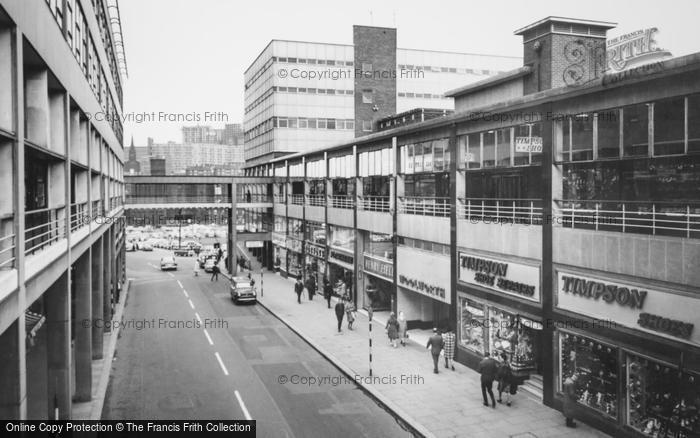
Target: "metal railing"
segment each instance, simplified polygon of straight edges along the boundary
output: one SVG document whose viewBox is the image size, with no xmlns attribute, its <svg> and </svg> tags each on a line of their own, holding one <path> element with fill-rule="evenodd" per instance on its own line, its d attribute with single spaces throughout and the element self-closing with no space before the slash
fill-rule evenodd
<svg viewBox="0 0 700 438">
<path fill-rule="evenodd" d="M 381 212 L 390 212 L 390 201 L 389 196 L 361 196 L 358 200 L 358 210 Z"/>
<path fill-rule="evenodd" d="M 97 201 L 92 201 L 92 206 L 91 213 L 92 221 L 105 213 L 102 210 L 102 200 L 95 200 Z"/>
<path fill-rule="evenodd" d="M 5 269 L 11 269 L 14 267 L 15 257 L 14 251 L 16 246 L 15 234 L 8 234 L 0 238 L 0 270 Z"/>
<path fill-rule="evenodd" d="M 36 210 L 25 213 L 25 222 L 27 226 L 25 230 L 25 255 L 36 253 L 45 247 L 53 244 L 66 237 L 66 225 L 65 218 L 58 214 L 65 209 L 62 207 L 54 209 L 46 209 Z"/>
<path fill-rule="evenodd" d="M 82 227 L 88 225 L 90 218 L 87 212 L 87 202 L 83 203 L 77 204 L 72 204 L 70 208 L 71 213 L 70 218 L 70 227 L 71 233 Z"/>
<path fill-rule="evenodd" d="M 266 194 L 253 193 L 249 194 L 239 194 L 237 197 L 237 203 L 268 203 L 272 202 L 271 197 Z"/>
<path fill-rule="evenodd" d="M 678 202 L 607 201 L 599 200 L 555 200 L 554 218 L 555 224 L 565 227 L 641 234 L 671 236 L 691 238 L 700 238 L 700 203 Z"/>
<path fill-rule="evenodd" d="M 326 203 L 326 197 L 325 195 L 317 194 L 308 194 L 310 195 L 306 195 L 306 205 L 311 206 L 316 206 L 325 207 Z"/>
<path fill-rule="evenodd" d="M 350 209 L 354 209 L 354 197 L 346 195 L 329 195 L 330 201 L 330 206 L 334 208 Z"/>
<path fill-rule="evenodd" d="M 231 198 L 227 196 L 219 195 L 201 195 L 199 196 L 172 196 L 154 197 L 128 196 L 126 199 L 126 204 L 160 204 L 183 203 L 201 203 L 230 204 Z M 110 199 L 110 206 L 114 205 L 111 201 Z"/>
<path fill-rule="evenodd" d="M 399 213 L 406 214 L 420 215 L 442 217 L 449 217 L 451 209 L 450 198 L 424 197 L 399 197 Z"/>
<path fill-rule="evenodd" d="M 283 194 L 274 194 L 273 201 L 275 203 L 285 204 L 286 202 L 285 195 Z"/>
<path fill-rule="evenodd" d="M 519 199 L 475 198 L 461 198 L 459 203 L 458 216 L 459 219 L 465 219 L 473 222 L 496 223 L 504 223 L 534 225 L 542 225 L 542 200 L 538 199 Z"/>
<path fill-rule="evenodd" d="M 300 194 L 294 194 L 290 195 L 290 203 L 296 205 L 303 205 L 304 203 L 304 195 Z"/>
</svg>

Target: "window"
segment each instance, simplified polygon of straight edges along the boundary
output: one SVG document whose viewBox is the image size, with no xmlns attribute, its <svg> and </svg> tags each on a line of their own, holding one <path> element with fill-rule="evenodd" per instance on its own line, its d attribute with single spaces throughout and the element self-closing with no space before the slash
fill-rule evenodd
<svg viewBox="0 0 700 438">
<path fill-rule="evenodd" d="M 290 118 L 288 122 L 288 127 L 291 128 L 297 128 L 298 126 L 298 122 L 296 118 Z"/>
<path fill-rule="evenodd" d="M 696 152 L 700 152 L 700 95 L 696 94 L 688 97 L 688 111 L 687 115 L 688 121 L 688 153 Z"/>
<path fill-rule="evenodd" d="M 354 120 L 347 120 L 346 119 L 345 124 L 346 129 L 351 130 L 355 129 L 354 128 Z"/>
<path fill-rule="evenodd" d="M 481 133 L 473 133 L 466 136 L 468 149 L 467 150 L 466 157 L 467 167 L 468 169 L 479 168 L 481 167 Z"/>
<path fill-rule="evenodd" d="M 316 129 L 317 127 L 317 120 L 315 119 L 308 119 L 308 128 L 312 129 Z"/>
<path fill-rule="evenodd" d="M 372 130 L 372 121 L 364 120 L 362 122 L 362 128 L 363 132 L 371 132 Z"/>
<path fill-rule="evenodd" d="M 326 129 L 326 119 L 318 119 L 318 129 Z"/>
<path fill-rule="evenodd" d="M 639 104 L 623 108 L 623 150 L 624 156 L 644 156 L 648 155 L 648 131 L 649 127 L 648 120 L 648 104 Z"/>
<path fill-rule="evenodd" d="M 286 118 L 279 118 L 277 119 L 278 123 L 278 127 L 280 128 L 284 128 L 288 127 L 288 122 Z"/>
<path fill-rule="evenodd" d="M 287 62 L 291 63 L 295 63 L 297 62 L 297 58 L 291 58 L 291 57 L 287 59 Z"/>
<path fill-rule="evenodd" d="M 305 129 L 308 128 L 308 120 L 305 118 L 299 118 L 299 128 Z"/>
<path fill-rule="evenodd" d="M 289 87 L 288 86 L 287 91 L 291 93 L 295 93 L 297 92 L 297 88 L 295 87 Z"/>
<path fill-rule="evenodd" d="M 685 98 L 677 98 L 656 102 L 653 111 L 654 117 L 654 156 L 681 154 L 685 152 Z"/>
<path fill-rule="evenodd" d="M 511 163 L 510 159 L 511 153 L 510 128 L 506 128 L 497 131 L 497 167 L 510 167 Z"/>
<path fill-rule="evenodd" d="M 528 165 L 530 162 L 530 152 L 519 152 L 516 148 L 514 151 L 514 166 Z M 531 139 L 531 124 L 524 124 L 526 125 L 515 126 L 515 134 L 516 142 L 518 138 L 527 138 Z"/>
<path fill-rule="evenodd" d="M 367 104 L 372 104 L 373 102 L 373 90 L 369 89 L 366 89 L 362 91 L 362 103 Z"/>
<path fill-rule="evenodd" d="M 307 93 L 312 94 L 316 94 L 316 88 L 307 88 Z"/>
<path fill-rule="evenodd" d="M 564 159 L 574 161 L 593 160 L 593 115 L 590 113 L 585 113 L 568 118 L 564 125 L 563 131 L 564 151 Z"/>
<path fill-rule="evenodd" d="M 495 131 L 491 130 L 483 133 L 483 168 L 490 168 L 495 167 L 496 162 L 495 147 Z"/>
<path fill-rule="evenodd" d="M 620 155 L 620 113 L 618 109 L 614 109 L 598 113 L 597 116 L 598 142 L 598 158 L 618 158 Z"/>
<path fill-rule="evenodd" d="M 326 94 L 326 89 L 317 89 L 317 94 Z"/>
<path fill-rule="evenodd" d="M 335 94 L 335 90 L 333 89 L 327 89 L 326 92 L 326 94 Z"/>
<path fill-rule="evenodd" d="M 334 119 L 327 119 L 327 129 L 336 129 L 336 120 Z"/>
</svg>

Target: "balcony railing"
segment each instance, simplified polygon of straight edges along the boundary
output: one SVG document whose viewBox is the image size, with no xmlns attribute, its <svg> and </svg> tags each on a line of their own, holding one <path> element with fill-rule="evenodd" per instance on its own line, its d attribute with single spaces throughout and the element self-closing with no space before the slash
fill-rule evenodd
<svg viewBox="0 0 700 438">
<path fill-rule="evenodd" d="M 200 195 L 196 196 L 171 196 L 153 197 L 129 196 L 125 199 L 127 204 L 159 204 L 192 203 L 201 203 L 230 204 L 230 197 L 221 195 Z"/>
<path fill-rule="evenodd" d="M 390 212 L 390 201 L 389 196 L 361 196 L 358 200 L 358 210 L 370 211 L 379 212 Z"/>
<path fill-rule="evenodd" d="M 326 203 L 326 197 L 325 195 L 315 194 L 309 194 L 311 195 L 306 195 L 306 205 L 310 206 L 325 207 Z"/>
<path fill-rule="evenodd" d="M 14 263 L 15 259 L 14 252 L 16 245 L 15 234 L 9 234 L 4 236 L 0 237 L 0 270 L 5 269 L 11 269 L 14 267 Z"/>
<path fill-rule="evenodd" d="M 285 195 L 283 194 L 275 194 L 274 197 L 274 203 L 285 204 L 286 202 Z"/>
<path fill-rule="evenodd" d="M 237 197 L 237 203 L 268 203 L 272 202 L 271 197 L 266 194 L 261 194 L 257 193 L 253 194 L 239 194 Z"/>
<path fill-rule="evenodd" d="M 71 233 L 82 227 L 87 226 L 90 220 L 89 216 L 87 213 L 87 202 L 83 203 L 77 204 L 72 204 L 70 209 L 71 213 L 70 218 L 70 225 Z"/>
<path fill-rule="evenodd" d="M 451 209 L 450 198 L 425 197 L 399 197 L 399 213 L 416 215 L 420 215 L 442 217 L 449 217 Z"/>
<path fill-rule="evenodd" d="M 334 208 L 350 209 L 354 208 L 354 198 L 350 196 L 346 195 L 330 195 L 330 205 Z"/>
<path fill-rule="evenodd" d="M 61 207 L 62 208 L 34 210 L 25 214 L 25 222 L 27 226 L 25 230 L 25 255 L 32 254 L 66 237 L 66 225 L 64 217 L 60 217 L 59 213 L 65 209 Z"/>
<path fill-rule="evenodd" d="M 102 210 L 102 200 L 95 200 L 97 201 L 92 201 L 92 208 L 91 212 L 92 220 L 94 220 L 100 216 L 104 214 Z"/>
<path fill-rule="evenodd" d="M 700 238 L 700 203 L 674 202 L 646 202 L 587 200 L 583 201 L 555 200 L 556 206 L 553 216 L 556 224 L 565 227 L 653 235 L 673 236 L 691 238 Z"/>
<path fill-rule="evenodd" d="M 534 225 L 542 225 L 542 201 L 538 199 L 518 199 L 474 198 L 461 198 L 458 213 L 458 218 L 468 220 L 472 222 L 497 223 L 504 223 Z"/>
<path fill-rule="evenodd" d="M 291 204 L 298 205 L 303 205 L 304 203 L 304 195 L 300 194 L 291 194 L 290 197 Z"/>
</svg>

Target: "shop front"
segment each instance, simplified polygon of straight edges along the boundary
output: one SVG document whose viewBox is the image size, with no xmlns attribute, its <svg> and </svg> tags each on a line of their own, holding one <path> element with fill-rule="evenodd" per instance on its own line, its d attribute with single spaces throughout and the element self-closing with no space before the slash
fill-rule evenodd
<svg viewBox="0 0 700 438">
<path fill-rule="evenodd" d="M 370 255 L 364 254 L 362 267 L 364 275 L 362 281 L 363 286 L 362 303 L 362 307 L 366 309 L 370 307 L 376 311 L 380 311 L 393 310 L 393 305 L 396 299 L 396 289 L 393 282 L 394 266 L 392 261 Z"/>
<path fill-rule="evenodd" d="M 558 352 L 556 387 L 561 397 L 563 381 L 573 374 L 577 374 L 576 396 L 582 415 L 599 419 L 630 436 L 661 437 L 700 437 L 700 333 L 695 326 L 700 312 L 700 298 L 689 293 L 612 278 L 559 269 L 556 274 L 557 309 L 567 317 L 558 318 L 556 337 Z"/>
<path fill-rule="evenodd" d="M 334 295 L 340 297 L 345 296 L 354 302 L 355 298 L 354 287 L 354 255 L 345 249 L 335 248 L 330 248 L 328 254 L 328 270 L 329 280 L 333 287 Z"/>
<path fill-rule="evenodd" d="M 303 242 L 290 236 L 287 236 L 287 274 L 292 277 L 297 278 L 302 278 L 304 265 L 303 248 Z"/>
<path fill-rule="evenodd" d="M 449 323 L 449 316 L 451 303 L 450 272 L 450 257 L 433 252 L 400 245 L 397 249 L 397 286 L 396 311 L 403 311 L 410 329 L 430 329 L 434 327 L 445 328 Z"/>
<path fill-rule="evenodd" d="M 286 235 L 282 234 L 278 232 L 271 232 L 271 238 L 273 246 L 273 254 L 274 268 L 276 272 L 280 272 L 286 275 L 287 269 L 287 260 L 286 239 Z"/>
<path fill-rule="evenodd" d="M 542 334 L 543 327 L 540 306 L 540 270 L 538 265 L 489 258 L 473 252 L 459 251 L 458 284 L 458 313 L 457 318 L 459 322 L 458 345 L 473 358 L 467 362 L 474 364 L 487 353 L 500 358 L 505 353 L 514 370 L 520 377 L 529 378 L 531 374 L 542 374 L 544 342 Z"/>
<path fill-rule="evenodd" d="M 326 260 L 326 247 L 313 244 L 306 241 L 305 244 L 305 278 L 314 277 L 319 288 L 323 285 L 323 278 L 327 275 Z"/>
</svg>

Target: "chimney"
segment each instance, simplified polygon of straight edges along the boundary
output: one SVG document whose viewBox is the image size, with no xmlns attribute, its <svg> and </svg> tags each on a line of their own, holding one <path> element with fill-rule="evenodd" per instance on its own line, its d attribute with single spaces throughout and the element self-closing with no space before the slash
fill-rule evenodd
<svg viewBox="0 0 700 438">
<path fill-rule="evenodd" d="M 606 67 L 606 34 L 608 30 L 616 27 L 617 23 L 556 17 L 550 16 L 513 32 L 523 37 L 524 53 L 523 57 L 524 65 L 532 67 L 532 73 L 524 78 L 524 95 L 554 88 L 580 85 L 603 75 Z"/>
</svg>

